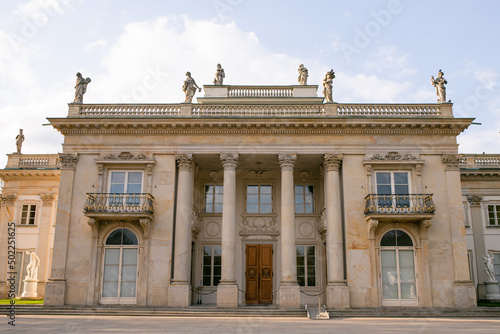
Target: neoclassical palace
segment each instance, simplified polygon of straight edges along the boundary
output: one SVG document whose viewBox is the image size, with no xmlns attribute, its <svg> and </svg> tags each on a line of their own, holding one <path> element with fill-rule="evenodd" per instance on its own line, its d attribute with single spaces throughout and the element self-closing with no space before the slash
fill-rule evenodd
<svg viewBox="0 0 500 334">
<path fill-rule="evenodd" d="M 17 292 L 22 293 L 28 251 L 35 251 L 40 259 L 38 296 L 44 296 L 46 305 L 82 305 L 119 304 L 180 307 L 209 304 L 230 308 L 256 304 L 269 304 L 292 309 L 308 303 L 317 303 L 318 294 L 329 308 L 336 309 L 390 306 L 438 307 L 471 307 L 484 296 L 483 255 L 490 250 L 495 254 L 495 269 L 500 277 L 500 155 L 459 155 L 456 138 L 474 119 L 454 117 L 451 103 L 411 104 L 364 104 L 324 102 L 315 85 L 277 86 L 248 86 L 204 85 L 204 97 L 197 98 L 198 103 L 160 104 L 92 104 L 70 103 L 66 118 L 49 118 L 50 124 L 64 136 L 63 153 L 56 155 L 8 154 L 8 165 L 0 173 L 4 184 L 1 200 L 0 295 L 7 294 L 7 222 L 16 222 L 16 244 Z"/>
</svg>

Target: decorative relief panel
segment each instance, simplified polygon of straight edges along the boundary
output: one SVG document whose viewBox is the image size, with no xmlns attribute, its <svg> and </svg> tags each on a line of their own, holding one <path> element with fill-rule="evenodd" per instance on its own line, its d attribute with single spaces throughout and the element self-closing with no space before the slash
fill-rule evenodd
<svg viewBox="0 0 500 334">
<path fill-rule="evenodd" d="M 279 235 L 279 225 L 277 221 L 277 215 L 266 215 L 250 216 L 242 215 L 243 220 L 240 224 L 240 235 Z"/>
<path fill-rule="evenodd" d="M 219 217 L 205 217 L 203 220 L 203 237 L 207 239 L 213 239 L 215 238 L 220 239 L 221 237 L 221 218 Z"/>
<path fill-rule="evenodd" d="M 371 157 L 370 160 L 416 160 L 416 156 L 415 158 L 412 154 L 406 154 L 402 155 L 397 152 L 393 151 L 394 152 L 388 152 L 384 157 L 380 154 L 376 154 Z"/>
<path fill-rule="evenodd" d="M 295 235 L 299 238 L 314 238 L 314 221 L 304 221 L 296 220 L 297 234 Z"/>
</svg>

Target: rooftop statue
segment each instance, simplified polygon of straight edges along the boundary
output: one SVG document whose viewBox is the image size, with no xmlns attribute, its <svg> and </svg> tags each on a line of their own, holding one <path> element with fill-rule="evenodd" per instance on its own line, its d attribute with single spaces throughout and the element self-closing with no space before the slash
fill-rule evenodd
<svg viewBox="0 0 500 334">
<path fill-rule="evenodd" d="M 488 282 L 496 282 L 494 266 L 493 260 L 494 258 L 494 256 L 491 251 L 489 252 L 484 257 L 483 255 L 483 260 L 485 267 L 484 269 L 486 273 L 488 278 Z"/>
<path fill-rule="evenodd" d="M 82 104 L 83 102 L 83 95 L 85 94 L 87 87 L 88 83 L 92 82 L 91 81 L 90 77 L 85 78 L 84 79 L 82 75 L 79 71 L 76 75 L 77 76 L 75 88 L 75 96 L 74 103 L 77 103 Z"/>
<path fill-rule="evenodd" d="M 23 133 L 23 129 L 20 129 L 18 134 L 15 139 L 16 139 L 17 154 L 21 154 L 21 151 L 22 145 L 25 139 L 25 137 Z"/>
<path fill-rule="evenodd" d="M 335 74 L 332 68 L 329 72 L 327 72 L 323 81 L 323 94 L 326 101 L 327 102 L 333 102 L 333 79 L 335 78 Z"/>
<path fill-rule="evenodd" d="M 431 78 L 431 83 L 436 89 L 436 93 L 438 98 L 436 102 L 441 103 L 446 102 L 446 89 L 445 84 L 448 84 L 447 83 L 446 79 L 442 76 L 444 76 L 444 74 L 440 69 L 438 73 L 438 77 L 436 80 L 432 75 Z"/>
<path fill-rule="evenodd" d="M 298 79 L 299 84 L 302 85 L 307 85 L 308 70 L 304 66 L 303 64 L 300 64 L 298 70 L 299 74 Z"/>
<path fill-rule="evenodd" d="M 224 70 L 221 66 L 221 64 L 217 64 L 217 68 L 214 80 L 213 79 L 213 84 L 216 85 L 223 85 L 223 79 L 225 78 L 225 74 Z"/>
<path fill-rule="evenodd" d="M 188 103 L 192 103 L 192 100 L 195 94 L 197 87 L 199 90 L 199 92 L 201 92 L 201 88 L 197 86 L 197 85 L 195 81 L 191 76 L 191 72 L 186 72 L 187 77 L 184 81 L 182 89 L 185 93 L 185 102 Z"/>
</svg>

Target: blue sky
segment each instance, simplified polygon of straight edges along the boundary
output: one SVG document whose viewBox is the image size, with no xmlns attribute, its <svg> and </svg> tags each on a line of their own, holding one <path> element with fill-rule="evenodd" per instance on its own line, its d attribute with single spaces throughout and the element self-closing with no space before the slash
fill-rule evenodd
<svg viewBox="0 0 500 334">
<path fill-rule="evenodd" d="M 22 153 L 56 153 L 62 151 L 62 136 L 47 124 L 46 117 L 63 117 L 67 115 L 67 103 L 73 101 L 75 76 L 78 71 L 91 79 L 84 103 L 177 103 L 183 101 L 182 83 L 185 71 L 190 71 L 199 85 L 211 83 L 216 66 L 220 62 L 226 71 L 226 84 L 296 84 L 298 65 L 302 63 L 309 69 L 309 84 L 320 84 L 325 73 L 332 67 L 336 73 L 334 84 L 334 100 L 340 102 L 410 102 L 435 103 L 435 91 L 429 80 L 442 68 L 448 81 L 447 98 L 453 100 L 455 117 L 475 117 L 478 123 L 459 136 L 459 151 L 463 153 L 500 153 L 499 39 L 497 33 L 500 29 L 500 2 L 495 0 L 475 1 L 456 0 L 428 1 L 395 0 L 335 1 L 207 0 L 178 1 L 86 0 L 26 0 L 22 1 L 3 1 L 0 7 L 0 109 L 2 120 L 0 166 L 5 166 L 7 153 L 15 151 L 15 136 L 22 127 L 26 136 Z"/>
</svg>

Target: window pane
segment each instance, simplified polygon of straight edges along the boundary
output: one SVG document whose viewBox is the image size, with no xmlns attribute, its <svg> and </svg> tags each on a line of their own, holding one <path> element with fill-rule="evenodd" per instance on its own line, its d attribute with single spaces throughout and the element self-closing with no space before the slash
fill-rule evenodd
<svg viewBox="0 0 500 334">
<path fill-rule="evenodd" d="M 36 205 L 31 205 L 29 206 L 30 208 L 29 220 L 28 224 L 33 225 L 34 225 L 35 221 L 36 207 Z"/>
<path fill-rule="evenodd" d="M 402 283 L 401 286 L 401 298 L 404 299 L 416 299 L 416 291 L 415 284 L 408 284 Z"/>
<path fill-rule="evenodd" d="M 23 205 L 22 208 L 21 222 L 19 223 L 24 224 L 28 223 L 27 222 L 28 210 L 28 205 Z"/>
<path fill-rule="evenodd" d="M 213 212 L 216 213 L 222 213 L 223 209 L 223 205 L 221 204 L 216 204 L 215 203 Z"/>
<path fill-rule="evenodd" d="M 260 188 L 260 193 L 263 194 L 271 194 L 271 189 L 272 191 L 271 185 L 261 185 Z"/>
<path fill-rule="evenodd" d="M 315 276 L 308 276 L 307 281 L 307 285 L 310 286 L 314 286 L 316 285 L 315 280 Z"/>
<path fill-rule="evenodd" d="M 295 185 L 295 193 L 296 197 L 297 195 L 302 195 L 304 190 L 302 185 Z M 303 196 L 299 196 L 301 197 Z"/>
<path fill-rule="evenodd" d="M 105 265 L 104 270 L 103 280 L 106 281 L 118 281 L 119 265 Z"/>
<path fill-rule="evenodd" d="M 306 204 L 305 208 L 305 210 L 306 208 L 305 213 L 314 213 L 314 209 L 313 204 Z"/>
<path fill-rule="evenodd" d="M 258 203 L 258 195 L 248 195 L 247 198 L 247 203 L 252 204 Z"/>
<path fill-rule="evenodd" d="M 257 194 L 259 193 L 258 188 L 259 190 L 259 186 L 253 185 L 248 185 L 247 188 L 247 194 Z"/>
<path fill-rule="evenodd" d="M 384 283 L 382 284 L 383 292 L 383 298 L 386 299 L 398 299 L 398 285 L 396 284 Z"/>
<path fill-rule="evenodd" d="M 218 194 L 223 194 L 223 186 L 221 185 L 216 185 L 215 188 L 215 193 Z"/>
<path fill-rule="evenodd" d="M 382 266 L 385 267 L 390 267 L 388 266 L 395 267 L 396 265 L 396 252 L 392 250 L 387 250 L 385 251 L 381 251 L 381 258 Z"/>
<path fill-rule="evenodd" d="M 311 255 L 314 256 L 315 254 L 315 246 L 307 246 L 307 253 L 310 257 Z"/>
<path fill-rule="evenodd" d="M 128 184 L 142 184 L 142 172 L 129 172 L 128 175 Z"/>
<path fill-rule="evenodd" d="M 135 297 L 136 284 L 135 280 L 130 282 L 126 281 L 122 281 L 121 286 L 120 297 Z"/>
<path fill-rule="evenodd" d="M 122 245 L 138 245 L 138 240 L 135 234 L 131 230 L 127 229 L 122 229 L 123 231 L 123 240 Z"/>
<path fill-rule="evenodd" d="M 204 255 L 208 255 L 208 256 L 212 255 L 212 247 L 210 246 L 204 246 L 203 249 Z"/>
<path fill-rule="evenodd" d="M 256 204 L 247 204 L 247 213 L 258 213 L 258 205 Z"/>
<path fill-rule="evenodd" d="M 129 184 L 127 188 L 127 193 L 131 194 L 132 193 L 141 193 L 142 191 L 142 189 L 141 184 Z"/>
<path fill-rule="evenodd" d="M 203 279 L 203 285 L 206 286 L 210 286 L 211 284 L 211 277 L 209 276 L 204 276 Z"/>
<path fill-rule="evenodd" d="M 408 185 L 395 185 L 395 194 L 400 195 L 402 195 L 409 194 L 409 190 Z"/>
<path fill-rule="evenodd" d="M 213 285 L 216 286 L 219 284 L 221 277 L 222 276 L 214 276 L 213 282 L 214 281 Z"/>
<path fill-rule="evenodd" d="M 298 255 L 302 255 L 302 257 L 305 253 L 304 246 L 296 246 L 296 254 Z"/>
<path fill-rule="evenodd" d="M 125 265 L 123 266 L 122 267 L 122 278 L 121 276 L 122 281 L 134 281 L 134 283 L 136 279 L 136 275 L 137 267 L 134 265 Z"/>
<path fill-rule="evenodd" d="M 209 266 L 203 266 L 203 275 L 206 276 L 210 276 L 212 273 L 211 267 Z"/>
<path fill-rule="evenodd" d="M 108 282 L 103 282 L 103 287 L 102 296 L 105 297 L 117 297 L 118 293 L 118 281 L 112 281 Z"/>
<path fill-rule="evenodd" d="M 297 266 L 304 266 L 305 264 L 305 257 L 303 256 L 297 256 Z"/>
<path fill-rule="evenodd" d="M 413 246 L 413 244 L 410 236 L 406 233 L 400 230 L 397 230 L 397 246 Z"/>
<path fill-rule="evenodd" d="M 377 184 L 390 184 L 390 173 L 382 173 L 378 172 L 380 173 L 376 173 L 376 176 Z"/>
<path fill-rule="evenodd" d="M 271 204 L 272 202 L 272 196 L 270 195 L 261 195 L 261 196 L 260 200 L 261 204 Z"/>
<path fill-rule="evenodd" d="M 124 184 L 111 184 L 110 189 L 110 193 L 124 193 Z"/>
<path fill-rule="evenodd" d="M 214 202 L 217 203 L 223 203 L 223 195 L 221 194 L 215 194 L 215 198 Z"/>
<path fill-rule="evenodd" d="M 297 267 L 297 276 L 305 276 L 305 268 L 303 267 Z"/>
<path fill-rule="evenodd" d="M 137 263 L 137 250 L 136 248 L 132 248 L 128 249 L 124 248 L 126 249 L 123 249 L 122 261 L 123 265 L 136 265 Z"/>
<path fill-rule="evenodd" d="M 302 214 L 300 213 L 304 213 L 304 204 L 296 204 L 295 207 L 295 213 Z"/>
<path fill-rule="evenodd" d="M 105 250 L 105 265 L 112 265 L 110 264 L 119 265 L 120 249 L 116 248 L 110 248 Z"/>
<path fill-rule="evenodd" d="M 305 286 L 305 278 L 303 277 L 297 277 L 297 281 L 299 286 Z"/>
<path fill-rule="evenodd" d="M 381 246 L 396 246 L 396 231 L 394 230 L 390 230 L 392 231 L 388 231 L 382 238 L 381 242 Z"/>
<path fill-rule="evenodd" d="M 261 205 L 260 208 L 260 213 L 272 213 L 272 205 L 270 204 L 264 204 L 266 205 Z"/>
<path fill-rule="evenodd" d="M 302 194 L 296 194 L 295 197 L 295 202 L 296 204 L 300 204 L 304 203 L 304 198 Z"/>
<path fill-rule="evenodd" d="M 389 185 L 377 185 L 377 194 L 382 195 L 390 195 L 391 193 L 391 186 Z"/>
<path fill-rule="evenodd" d="M 394 173 L 394 181 L 395 185 L 408 184 L 408 174 L 406 173 Z"/>
<path fill-rule="evenodd" d="M 221 267 L 219 266 L 214 266 L 214 276 L 220 276 L 221 274 Z"/>
<path fill-rule="evenodd" d="M 120 183 L 123 184 L 125 183 L 125 172 L 112 172 L 111 175 L 111 183 L 114 184 Z"/>
<path fill-rule="evenodd" d="M 122 237 L 122 233 L 123 229 L 117 229 L 112 232 L 111 232 L 106 241 L 106 245 L 121 245 Z"/>
<path fill-rule="evenodd" d="M 215 246 L 213 247 L 214 249 L 214 256 L 221 256 L 221 246 Z"/>
</svg>

